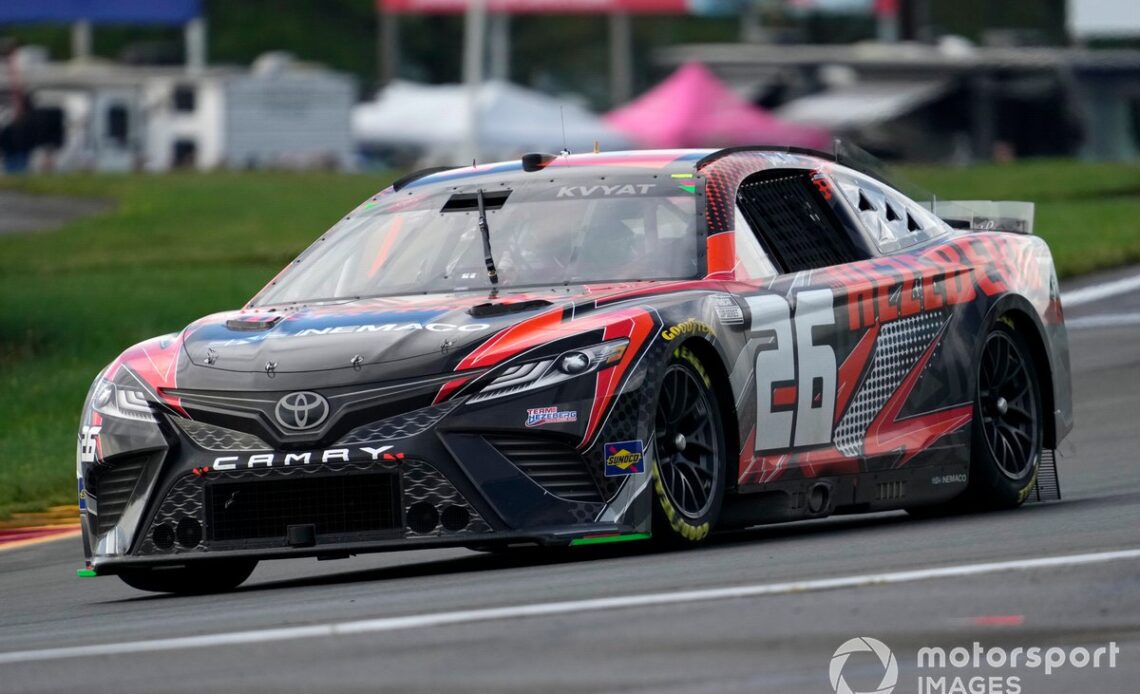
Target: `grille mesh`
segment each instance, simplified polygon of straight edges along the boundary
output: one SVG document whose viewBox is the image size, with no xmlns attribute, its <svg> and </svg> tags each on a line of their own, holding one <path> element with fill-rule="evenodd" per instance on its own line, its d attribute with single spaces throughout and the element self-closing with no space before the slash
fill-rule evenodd
<svg viewBox="0 0 1140 694">
<path fill-rule="evenodd" d="M 835 445 L 845 456 L 854 457 L 862 454 L 866 432 L 871 423 L 940 330 L 945 319 L 941 312 L 929 312 L 883 324 L 875 349 L 871 370 L 865 382 L 855 394 L 848 408 L 835 430 Z"/>
<path fill-rule="evenodd" d="M 280 538 L 284 540 L 288 525 L 314 524 L 318 536 L 401 529 L 400 518 L 398 477 L 393 473 L 369 473 L 356 475 L 310 476 L 287 479 L 210 483 L 207 488 L 207 527 L 211 541 L 223 541 Z"/>
<path fill-rule="evenodd" d="M 811 183 L 810 173 L 804 172 L 773 176 L 769 173 L 747 179 L 740 187 L 737 197 L 741 210 L 752 228 L 757 230 L 764 236 L 761 240 L 769 254 L 775 257 L 785 272 L 796 272 L 851 262 L 858 257 L 844 230 L 834 223 Z"/>
<path fill-rule="evenodd" d="M 488 442 L 531 479 L 552 494 L 561 498 L 575 501 L 594 502 L 602 501 L 598 488 L 589 474 L 580 455 L 570 446 L 556 441 L 534 437 L 499 437 L 486 437 Z"/>
<path fill-rule="evenodd" d="M 1056 501 L 1061 499 L 1061 494 L 1056 464 L 1056 454 L 1054 450 L 1046 449 L 1041 451 L 1038 473 L 1035 490 L 1037 501 Z"/>
<path fill-rule="evenodd" d="M 367 424 L 353 429 L 338 442 L 337 446 L 360 445 L 377 442 L 383 442 L 407 438 L 421 433 L 434 426 L 457 406 L 462 400 L 454 400 Z"/>
<path fill-rule="evenodd" d="M 97 501 L 96 531 L 100 536 L 114 527 L 118 522 L 128 502 L 133 495 L 148 458 L 144 456 L 121 460 L 112 466 L 99 471 L 94 478 L 91 490 Z"/>
<path fill-rule="evenodd" d="M 173 418 L 177 424 L 191 439 L 194 443 L 205 450 L 218 452 L 231 451 L 268 451 L 272 448 L 258 437 L 254 435 L 192 420 L 181 418 Z"/>
</svg>

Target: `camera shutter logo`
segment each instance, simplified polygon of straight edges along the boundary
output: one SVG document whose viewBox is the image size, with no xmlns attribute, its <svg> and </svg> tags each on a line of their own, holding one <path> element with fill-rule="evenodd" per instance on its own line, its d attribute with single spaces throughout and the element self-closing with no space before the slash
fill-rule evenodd
<svg viewBox="0 0 1140 694">
<path fill-rule="evenodd" d="M 829 674 L 831 684 L 836 694 L 890 694 L 896 686 L 898 679 L 898 665 L 895 657 L 889 648 L 882 641 L 869 637 L 856 637 L 845 642 L 834 653 L 830 663 Z M 884 669 L 884 674 L 877 688 L 864 692 L 854 692 L 844 678 L 842 672 L 850 654 L 868 652 L 877 656 Z"/>
<path fill-rule="evenodd" d="M 304 430 L 316 427 L 325 421 L 329 413 L 329 405 L 326 399 L 319 394 L 309 391 L 300 391 L 287 394 L 279 400 L 275 409 L 275 415 L 278 422 L 287 429 L 294 430 Z"/>
</svg>

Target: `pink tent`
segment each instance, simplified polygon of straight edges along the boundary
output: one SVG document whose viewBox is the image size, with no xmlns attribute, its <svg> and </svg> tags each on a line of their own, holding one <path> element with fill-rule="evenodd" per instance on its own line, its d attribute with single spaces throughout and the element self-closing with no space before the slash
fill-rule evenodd
<svg viewBox="0 0 1140 694">
<path fill-rule="evenodd" d="M 829 134 L 824 130 L 783 121 L 740 97 L 701 64 L 690 63 L 683 66 L 655 87 L 630 103 L 607 114 L 604 119 L 609 125 L 645 147 L 656 148 L 683 148 L 722 147 L 742 145 L 787 145 L 827 150 L 831 147 Z"/>
</svg>

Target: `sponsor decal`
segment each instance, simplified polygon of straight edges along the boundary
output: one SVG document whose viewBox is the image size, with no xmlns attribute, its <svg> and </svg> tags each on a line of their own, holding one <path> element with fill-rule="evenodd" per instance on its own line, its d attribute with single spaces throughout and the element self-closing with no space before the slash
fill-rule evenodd
<svg viewBox="0 0 1140 694">
<path fill-rule="evenodd" d="M 665 341 L 671 341 L 679 337 L 694 335 L 707 335 L 713 333 L 713 327 L 705 323 L 695 319 L 688 319 L 662 331 L 661 336 Z"/>
<path fill-rule="evenodd" d="M 645 472 L 644 447 L 642 441 L 624 441 L 604 444 L 605 469 L 604 473 L 607 477 L 631 475 Z"/>
<path fill-rule="evenodd" d="M 270 468 L 279 466 L 286 467 L 296 465 L 323 464 L 333 462 L 345 463 L 363 460 L 374 462 L 382 460 L 387 461 L 398 461 L 404 458 L 404 453 L 391 453 L 392 445 L 375 447 L 361 447 L 328 449 L 320 451 L 259 453 L 243 455 L 219 456 L 215 458 L 210 468 L 217 471 L 235 470 L 240 468 L 253 469 L 259 466 Z"/>
<path fill-rule="evenodd" d="M 352 325 L 320 328 L 308 328 L 298 331 L 294 336 L 301 337 L 315 335 L 369 333 L 382 332 L 403 332 L 424 330 L 430 332 L 475 332 L 489 329 L 489 324 L 481 323 L 465 324 L 461 325 L 448 323 L 425 323 L 411 322 L 409 323 L 395 323 Z"/>
<path fill-rule="evenodd" d="M 951 484 L 966 483 L 968 480 L 967 474 L 963 473 L 957 474 L 949 474 L 938 476 L 938 475 L 931 477 L 931 485 Z"/>
<path fill-rule="evenodd" d="M 534 427 L 549 424 L 556 424 L 577 422 L 577 410 L 560 410 L 555 406 L 538 408 L 527 408 L 527 418 L 525 424 L 528 427 Z"/>
<path fill-rule="evenodd" d="M 655 188 L 656 184 L 618 184 L 614 185 L 562 186 L 555 197 L 560 198 L 614 197 L 619 196 L 625 196 L 648 195 L 651 189 Z"/>
<path fill-rule="evenodd" d="M 996 296 L 1007 291 L 1010 284 L 1017 284 L 1030 293 L 1043 289 L 1046 275 L 1032 270 L 1034 263 L 1008 241 L 985 234 L 974 234 L 951 240 L 913 257 L 891 257 L 872 259 L 854 269 L 849 265 L 832 266 L 812 276 L 812 280 L 843 284 L 848 287 L 849 297 L 846 303 L 849 328 L 854 331 L 918 314 L 972 302 L 979 295 Z"/>
<path fill-rule="evenodd" d="M 210 342 L 208 347 L 221 347 L 255 343 L 268 340 L 308 337 L 324 335 L 391 333 L 400 333 L 424 331 L 439 333 L 469 333 L 487 331 L 491 326 L 486 323 L 459 324 L 436 322 L 408 322 L 406 323 L 391 323 L 344 325 L 315 328 L 304 328 L 294 332 L 278 331 L 245 337 Z"/>
<path fill-rule="evenodd" d="M 724 294 L 719 294 L 712 298 L 714 309 L 720 322 L 726 325 L 738 325 L 744 323 L 744 319 L 743 310 L 731 296 Z"/>
<path fill-rule="evenodd" d="M 97 457 L 98 443 L 99 434 L 101 430 L 101 426 L 83 426 L 79 436 L 79 458 L 81 462 L 88 463 L 95 462 Z"/>
<path fill-rule="evenodd" d="M 329 413 L 329 402 L 322 396 L 312 391 L 298 391 L 283 396 L 277 403 L 275 409 L 275 416 L 279 424 L 286 429 L 298 431 L 315 428 L 325 421 Z"/>
</svg>

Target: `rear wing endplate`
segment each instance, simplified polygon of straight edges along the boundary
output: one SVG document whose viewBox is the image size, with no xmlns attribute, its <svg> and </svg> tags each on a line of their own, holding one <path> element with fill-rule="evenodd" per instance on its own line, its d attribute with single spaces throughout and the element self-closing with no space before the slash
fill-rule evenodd
<svg viewBox="0 0 1140 694">
<path fill-rule="evenodd" d="M 1033 234 L 1035 205 L 1031 202 L 968 200 L 964 201 L 934 201 L 932 210 L 929 202 L 925 206 L 952 227 L 977 231 L 999 231 L 1026 234 Z"/>
</svg>

